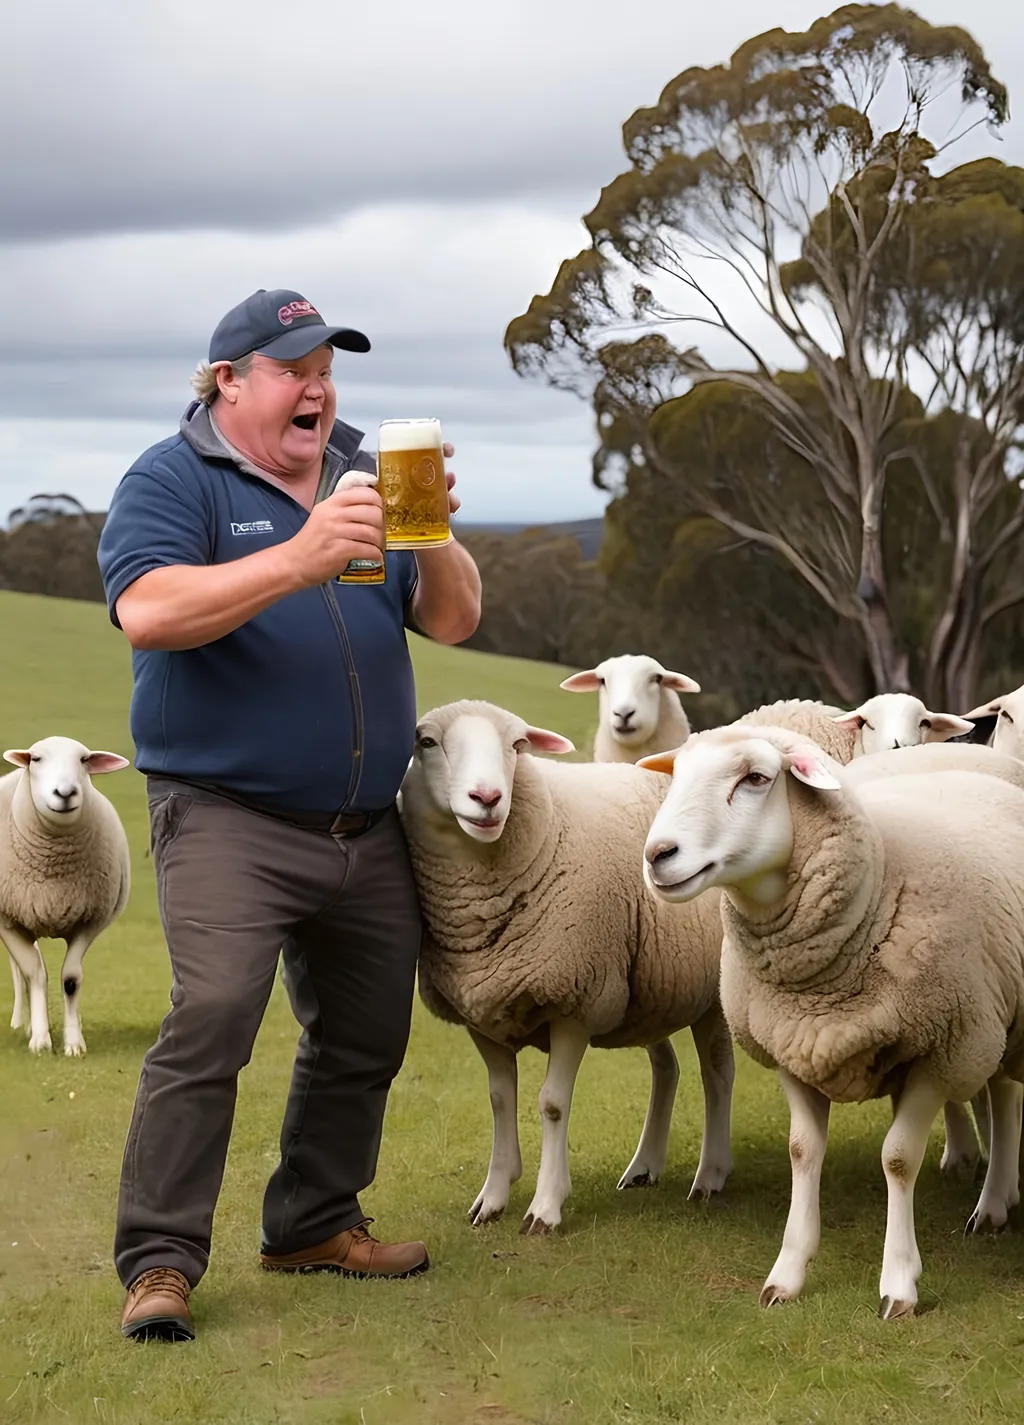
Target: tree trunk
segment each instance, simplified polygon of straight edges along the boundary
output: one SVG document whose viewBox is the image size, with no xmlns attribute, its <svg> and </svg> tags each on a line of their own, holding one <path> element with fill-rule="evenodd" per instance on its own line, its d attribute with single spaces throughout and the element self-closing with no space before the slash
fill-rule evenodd
<svg viewBox="0 0 1024 1425">
<path fill-rule="evenodd" d="M 863 532 L 861 570 L 857 593 L 865 606 L 863 625 L 867 655 L 874 684 L 873 693 L 910 692 L 908 656 L 899 646 L 886 596 L 885 576 L 882 558 L 880 532 L 865 525 Z"/>
</svg>

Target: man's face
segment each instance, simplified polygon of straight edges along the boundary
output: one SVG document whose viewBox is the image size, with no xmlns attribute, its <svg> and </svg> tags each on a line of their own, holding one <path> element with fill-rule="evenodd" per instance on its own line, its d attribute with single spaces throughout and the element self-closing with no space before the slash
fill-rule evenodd
<svg viewBox="0 0 1024 1425">
<path fill-rule="evenodd" d="M 282 475 L 300 475 L 319 465 L 336 417 L 336 395 L 331 372 L 333 349 L 326 343 L 300 360 L 282 361 L 255 355 L 249 375 L 230 387 L 230 440 L 256 463 Z"/>
</svg>

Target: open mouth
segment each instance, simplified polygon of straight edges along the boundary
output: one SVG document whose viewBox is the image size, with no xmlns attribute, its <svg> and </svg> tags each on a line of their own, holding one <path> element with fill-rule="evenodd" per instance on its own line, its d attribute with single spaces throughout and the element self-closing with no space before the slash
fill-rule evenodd
<svg viewBox="0 0 1024 1425">
<path fill-rule="evenodd" d="M 313 414 L 303 415 L 293 418 L 292 424 L 302 430 L 311 431 L 315 429 L 319 420 L 318 414 L 312 413 Z"/>
</svg>

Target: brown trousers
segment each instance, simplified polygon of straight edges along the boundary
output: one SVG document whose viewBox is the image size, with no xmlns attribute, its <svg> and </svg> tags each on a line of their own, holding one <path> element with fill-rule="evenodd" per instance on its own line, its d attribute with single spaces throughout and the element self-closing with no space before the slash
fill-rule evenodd
<svg viewBox="0 0 1024 1425">
<path fill-rule="evenodd" d="M 207 791 L 166 779 L 149 778 L 149 805 L 159 905 L 172 968 L 171 1008 L 144 1060 L 123 1159 L 114 1250 L 117 1273 L 126 1287 L 151 1266 L 174 1266 L 195 1286 L 208 1266 L 212 1224 L 233 1122 L 238 1072 L 248 1063 L 283 949 L 286 985 L 301 1028 L 280 1139 L 280 1161 L 264 1190 L 262 1249 L 285 1253 L 306 1248 L 366 1219 L 357 1196 L 374 1178 L 388 1091 L 406 1052 L 421 928 L 418 900 L 403 831 L 395 808 L 365 833 L 349 838 L 289 824 Z"/>
</svg>

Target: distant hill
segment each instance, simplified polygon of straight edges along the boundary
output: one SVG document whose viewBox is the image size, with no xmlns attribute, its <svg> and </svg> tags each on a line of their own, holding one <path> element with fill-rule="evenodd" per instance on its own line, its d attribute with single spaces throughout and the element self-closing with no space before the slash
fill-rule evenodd
<svg viewBox="0 0 1024 1425">
<path fill-rule="evenodd" d="M 596 559 L 603 538 L 604 524 L 603 518 L 597 517 L 579 520 L 547 523 L 541 522 L 463 522 L 457 519 L 454 525 L 459 532 L 468 534 L 513 535 L 528 529 L 545 531 L 554 537 L 573 536 L 578 540 L 584 560 Z"/>
</svg>

